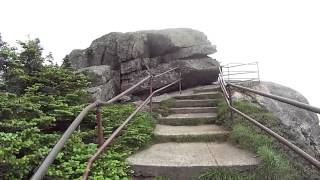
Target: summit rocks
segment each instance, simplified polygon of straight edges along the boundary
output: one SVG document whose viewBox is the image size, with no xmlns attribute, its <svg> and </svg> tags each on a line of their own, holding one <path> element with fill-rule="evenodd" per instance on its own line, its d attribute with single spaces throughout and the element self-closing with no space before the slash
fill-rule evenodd
<svg viewBox="0 0 320 180">
<path fill-rule="evenodd" d="M 81 50 L 73 50 L 69 56 L 72 68 L 81 71 L 85 72 L 96 78 L 95 82 L 100 84 L 94 83 L 91 88 L 98 90 L 93 93 L 94 98 L 105 100 L 109 99 L 120 92 L 125 90 L 139 81 L 149 74 L 157 74 L 175 67 L 179 67 L 182 75 L 182 84 L 183 88 L 187 88 L 202 85 L 209 84 L 217 80 L 219 64 L 216 60 L 208 56 L 216 52 L 216 47 L 210 43 L 204 33 L 197 30 L 182 28 L 176 29 L 152 30 L 123 33 L 113 32 L 105 35 L 93 41 L 91 45 L 87 49 Z M 156 79 L 155 88 L 158 88 L 175 80 L 180 76 L 177 70 Z M 132 93 L 143 93 L 149 88 L 148 84 L 144 84 Z M 97 93 L 99 88 L 102 89 L 101 93 Z"/>
</svg>

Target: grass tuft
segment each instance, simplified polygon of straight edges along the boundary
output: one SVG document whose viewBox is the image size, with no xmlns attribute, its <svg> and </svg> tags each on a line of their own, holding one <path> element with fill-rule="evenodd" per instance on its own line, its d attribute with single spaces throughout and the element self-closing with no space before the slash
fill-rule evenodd
<svg viewBox="0 0 320 180">
<path fill-rule="evenodd" d="M 171 109 L 174 105 L 176 100 L 173 98 L 171 98 L 160 102 L 155 109 L 156 113 L 158 113 L 162 115 L 162 116 L 166 116 L 170 115 L 170 107 Z"/>
<path fill-rule="evenodd" d="M 300 172 L 289 159 L 282 149 L 280 149 L 276 141 L 270 136 L 258 128 L 242 117 L 235 115 L 233 121 L 230 120 L 230 113 L 226 103 L 221 101 L 218 105 L 218 115 L 217 122 L 230 128 L 231 130 L 229 140 L 230 142 L 238 145 L 242 148 L 247 149 L 256 153 L 262 161 L 260 165 L 253 171 L 244 172 L 240 172 L 236 170 L 220 169 L 216 169 L 208 172 L 199 177 L 199 179 L 236 179 L 234 180 L 243 179 L 273 179 L 277 180 L 295 179 L 301 179 L 302 175 L 297 172 Z M 247 101 L 242 101 L 234 101 L 233 104 L 236 108 L 252 117 L 268 127 L 272 127 L 273 131 L 279 132 L 280 125 L 279 127 L 277 120 L 273 115 L 273 114 L 262 108 L 257 104 Z"/>
<path fill-rule="evenodd" d="M 206 173 L 198 177 L 197 180 L 247 180 L 251 179 L 253 180 L 253 176 L 252 178 L 249 173 L 244 171 L 236 171 L 231 169 L 221 168 L 215 168 L 217 169 L 213 169 Z"/>
</svg>

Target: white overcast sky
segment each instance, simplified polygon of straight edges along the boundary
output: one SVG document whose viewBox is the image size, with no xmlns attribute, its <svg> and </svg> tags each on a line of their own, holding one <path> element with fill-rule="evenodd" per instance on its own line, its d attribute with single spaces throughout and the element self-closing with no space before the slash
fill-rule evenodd
<svg viewBox="0 0 320 180">
<path fill-rule="evenodd" d="M 93 40 L 112 31 L 124 32 L 140 30 L 185 27 L 196 29 L 204 32 L 212 43 L 217 45 L 218 52 L 212 56 L 224 63 L 233 62 L 244 62 L 259 61 L 262 80 L 276 82 L 294 88 L 306 96 L 312 105 L 320 107 L 320 49 L 320 0 L 222 0 L 218 1 L 212 0 L 161 0 L 157 1 L 149 0 L 86 0 L 0 0 L 0 32 L 5 41 L 13 43 L 17 40 L 25 40 L 29 36 L 33 38 L 39 37 L 46 52 L 52 52 L 56 61 L 60 63 L 62 58 L 73 49 L 88 47 Z"/>
</svg>

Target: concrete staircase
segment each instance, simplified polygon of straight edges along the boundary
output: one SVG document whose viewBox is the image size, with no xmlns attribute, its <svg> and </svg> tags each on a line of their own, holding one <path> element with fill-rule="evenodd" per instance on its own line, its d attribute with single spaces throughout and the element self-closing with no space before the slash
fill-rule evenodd
<svg viewBox="0 0 320 180">
<path fill-rule="evenodd" d="M 127 160 L 133 167 L 134 171 L 134 179 L 153 179 L 158 176 L 165 177 L 171 180 L 184 180 L 193 179 L 209 169 L 220 167 L 239 169 L 244 170 L 258 165 L 259 160 L 254 154 L 238 148 L 226 142 L 229 132 L 223 127 L 214 124 L 217 115 L 216 113 L 217 109 L 212 106 L 217 99 L 222 97 L 216 86 L 210 88 L 194 89 L 192 93 L 188 93 L 180 95 L 174 96 L 176 100 L 174 106 L 170 110 L 171 114 L 166 117 L 161 117 L 157 120 L 157 124 L 154 133 L 156 144 L 129 157 Z"/>
</svg>

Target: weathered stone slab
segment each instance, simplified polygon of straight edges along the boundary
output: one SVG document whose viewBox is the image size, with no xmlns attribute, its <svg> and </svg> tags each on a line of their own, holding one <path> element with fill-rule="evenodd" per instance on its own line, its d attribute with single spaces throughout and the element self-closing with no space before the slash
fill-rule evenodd
<svg viewBox="0 0 320 180">
<path fill-rule="evenodd" d="M 121 91 L 123 91 L 140 81 L 149 73 L 154 74 L 158 74 L 177 66 L 182 69 L 183 84 L 183 88 L 187 88 L 210 83 L 216 81 L 218 74 L 217 68 L 219 65 L 215 60 L 207 56 L 208 55 L 216 52 L 216 47 L 210 43 L 204 33 L 196 30 L 184 28 L 179 28 L 175 29 L 153 30 L 123 33 L 115 32 L 103 36 L 93 41 L 89 47 L 83 50 L 75 50 L 70 53 L 69 57 L 72 68 L 77 69 L 94 66 L 106 65 L 110 66 L 110 71 L 119 71 L 120 78 L 116 77 L 119 82 L 114 82 L 121 87 Z M 173 72 L 157 78 L 154 88 L 158 88 L 170 83 L 179 78 L 179 72 Z M 132 93 L 142 93 L 148 89 L 148 85 L 146 84 L 136 89 Z M 167 91 L 173 90 L 169 88 Z M 101 76 L 96 77 L 101 79 Z M 98 81 L 104 81 L 103 79 Z"/>
</svg>

